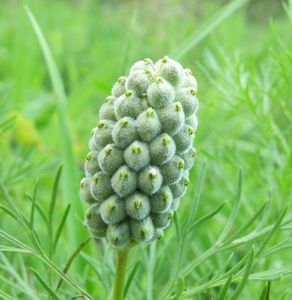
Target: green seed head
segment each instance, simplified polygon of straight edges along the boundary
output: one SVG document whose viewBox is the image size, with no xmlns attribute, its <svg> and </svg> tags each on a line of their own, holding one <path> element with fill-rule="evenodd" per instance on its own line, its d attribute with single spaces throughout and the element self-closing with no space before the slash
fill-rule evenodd
<svg viewBox="0 0 292 300">
<path fill-rule="evenodd" d="M 154 64 L 150 59 L 139 60 L 131 68 L 129 74 L 119 78 L 113 87 L 111 95 L 107 97 L 99 110 L 99 118 L 89 140 L 89 152 L 85 160 L 85 175 L 80 184 L 80 198 L 91 205 L 88 210 L 85 217 L 85 225 L 94 239 L 105 237 L 110 245 L 117 248 L 127 247 L 131 243 L 144 242 L 148 243 L 161 238 L 165 229 L 171 224 L 174 212 L 179 208 L 182 198 L 187 191 L 189 171 L 195 163 L 196 150 L 192 147 L 198 124 L 198 120 L 196 114 L 199 106 L 197 96 L 197 82 L 190 70 L 184 68 L 176 61 L 166 56 Z"/>
</svg>

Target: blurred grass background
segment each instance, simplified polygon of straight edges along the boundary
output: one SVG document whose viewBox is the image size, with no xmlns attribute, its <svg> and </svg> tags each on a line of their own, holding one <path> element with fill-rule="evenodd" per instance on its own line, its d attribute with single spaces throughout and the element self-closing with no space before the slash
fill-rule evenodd
<svg viewBox="0 0 292 300">
<path fill-rule="evenodd" d="M 206 164 L 206 173 L 197 214 L 201 216 L 226 201 L 224 208 L 204 226 L 200 227 L 189 236 L 185 246 L 184 263 L 190 261 L 212 245 L 222 230 L 230 213 L 236 186 L 236 177 L 241 168 L 243 175 L 243 196 L 240 210 L 232 230 L 238 229 L 264 201 L 271 199 L 271 210 L 267 218 L 273 223 L 284 207 L 291 202 L 292 188 L 292 158 L 291 154 L 292 122 L 292 7 L 290 1 L 264 0 L 251 1 L 221 24 L 180 59 L 181 63 L 192 70 L 199 83 L 199 128 L 196 140 L 198 154 L 197 163 L 192 172 L 190 188 L 179 212 L 179 220 L 187 218 L 202 165 Z M 81 179 L 90 131 L 96 122 L 99 107 L 111 90 L 113 84 L 119 76 L 126 74 L 132 64 L 139 59 L 149 57 L 155 60 L 173 51 L 228 1 L 192 1 L 164 0 L 144 2 L 140 1 L 95 1 L 85 0 L 67 1 L 48 0 L 44 1 L 26 1 L 40 24 L 60 71 L 68 101 L 69 128 L 72 135 L 74 158 Z M 32 194 L 35 185 L 38 180 L 37 202 L 44 210 L 48 210 L 56 170 L 63 161 L 55 95 L 41 50 L 34 32 L 20 1 L 0 1 L 0 178 L 22 212 L 29 214 L 31 205 L 25 193 Z M 44 270 L 32 257 L 12 254 L 0 257 L 0 288 L 16 299 L 28 299 L 23 289 L 13 289 L 11 283 L 20 284 L 12 272 L 26 266 L 25 274 L 36 299 L 45 299 L 45 291 L 32 275 L 30 265 L 43 274 Z M 84 273 L 70 274 L 96 299 L 105 299 L 109 296 L 110 278 L 112 270 L 112 251 L 102 244 L 97 249 L 92 241 L 84 251 L 108 266 L 105 282 L 98 282 L 90 265 L 84 266 Z M 153 299 L 167 280 L 171 267 L 171 260 L 177 249 L 175 225 L 167 233 L 164 241 L 157 243 L 155 263 L 152 270 L 154 291 L 146 300 Z M 228 255 L 223 252 L 196 269 L 186 281 L 187 286 L 192 286 L 223 264 Z M 149 257 L 145 254 L 127 299 L 146 299 L 147 277 L 144 275 Z M 287 248 L 260 261 L 256 271 L 287 266 L 291 260 L 291 249 Z M 290 277 L 272 283 L 271 299 L 291 299 Z M 25 241 L 27 237 L 19 231 L 19 227 L 4 212 L 0 212 L 0 228 Z M 74 251 L 68 241 L 68 230 L 63 233 L 60 242 L 60 250 L 55 257 L 56 263 L 62 267 L 66 258 Z M 258 299 L 264 282 L 248 282 L 240 299 Z M 289 227 L 278 233 L 269 243 L 274 246 L 283 239 L 290 241 L 291 231 Z M 65 208 L 66 202 L 61 192 L 57 199 L 55 215 L 58 223 Z M 42 243 L 46 244 L 46 227 L 37 215 L 35 225 L 40 235 Z M 195 299 L 215 299 L 219 291 L 214 288 L 197 295 Z M 233 258 L 236 263 L 244 256 L 251 245 L 237 248 Z M 72 216 L 84 237 L 88 235 L 82 227 L 82 216 L 86 205 L 82 205 L 83 209 L 78 216 Z M 68 299 L 74 293 L 65 284 L 60 299 Z M 70 184 L 78 188 L 78 182 Z M 13 269 L 7 268 L 7 260 Z"/>
</svg>

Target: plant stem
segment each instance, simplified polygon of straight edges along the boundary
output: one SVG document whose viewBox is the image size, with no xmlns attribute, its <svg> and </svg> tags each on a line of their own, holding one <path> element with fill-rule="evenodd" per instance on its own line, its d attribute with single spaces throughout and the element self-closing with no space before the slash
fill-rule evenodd
<svg viewBox="0 0 292 300">
<path fill-rule="evenodd" d="M 116 261 L 116 269 L 114 281 L 113 300 L 122 300 L 125 298 L 123 297 L 124 291 L 124 286 L 126 275 L 126 270 L 127 264 L 130 248 L 126 248 L 121 250 L 117 250 Z"/>
</svg>

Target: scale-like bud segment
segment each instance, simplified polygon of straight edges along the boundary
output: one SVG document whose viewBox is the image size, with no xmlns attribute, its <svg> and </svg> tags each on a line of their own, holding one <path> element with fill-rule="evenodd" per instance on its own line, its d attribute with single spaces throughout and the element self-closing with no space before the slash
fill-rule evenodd
<svg viewBox="0 0 292 300">
<path fill-rule="evenodd" d="M 168 226 L 173 219 L 173 213 L 172 211 L 168 211 L 160 214 L 154 214 L 154 213 L 151 215 L 153 224 L 155 228 L 160 228 L 162 229 L 168 227 Z"/>
<path fill-rule="evenodd" d="M 137 178 L 136 173 L 130 170 L 128 166 L 124 165 L 125 166 L 120 167 L 113 176 L 111 180 L 111 184 L 116 194 L 120 196 L 121 197 L 125 197 L 129 195 L 135 191 L 137 186 Z"/>
<path fill-rule="evenodd" d="M 93 197 L 98 201 L 102 201 L 109 197 L 112 193 L 113 195 L 113 189 L 110 183 L 110 177 L 104 173 L 102 172 L 97 172 L 93 177 L 91 181 L 90 190 Z"/>
<path fill-rule="evenodd" d="M 161 129 L 161 124 L 159 118 L 157 114 L 153 108 L 149 107 L 148 109 L 144 111 L 138 116 L 136 124 L 138 133 L 141 140 L 145 142 L 149 142 L 155 138 L 160 133 Z"/>
<path fill-rule="evenodd" d="M 150 217 L 147 217 L 140 221 L 136 220 L 131 220 L 131 231 L 133 240 L 138 241 L 143 241 L 145 242 L 150 240 L 153 236 L 155 231 L 152 221 Z"/>
<path fill-rule="evenodd" d="M 101 170 L 101 169 L 98 162 L 98 158 L 99 152 L 95 151 L 92 151 L 87 154 L 85 163 L 84 165 L 85 173 L 88 177 L 92 176 Z"/>
<path fill-rule="evenodd" d="M 92 178 L 83 178 L 80 183 L 80 189 L 79 194 L 81 199 L 85 202 L 86 202 L 90 204 L 94 203 L 96 201 L 92 195 L 90 191 L 91 179 Z"/>
<path fill-rule="evenodd" d="M 188 170 L 192 167 L 195 161 L 196 153 L 196 149 L 192 147 L 190 149 L 183 153 L 177 155 L 180 157 L 184 160 L 185 164 L 185 169 Z"/>
<path fill-rule="evenodd" d="M 110 176 L 114 174 L 121 165 L 123 164 L 124 160 L 123 155 L 123 151 L 113 144 L 108 144 L 105 148 L 101 150 L 98 156 L 98 162 L 101 169 L 104 173 Z"/>
<path fill-rule="evenodd" d="M 99 205 L 101 205 L 99 203 L 95 203 L 88 208 L 86 213 L 85 216 L 85 225 L 88 229 L 91 235 L 95 238 L 105 237 L 106 233 L 107 226 L 106 224 L 102 219 L 100 215 Z"/>
<path fill-rule="evenodd" d="M 176 134 L 173 137 L 176 144 L 176 148 L 178 152 L 184 152 L 186 151 L 192 146 L 194 139 L 195 132 L 194 128 L 189 125 L 184 125 L 182 129 Z"/>
<path fill-rule="evenodd" d="M 189 69 L 184 69 L 181 64 L 168 57 L 164 57 L 154 64 L 150 59 L 138 61 L 132 66 L 128 75 L 120 77 L 114 85 L 111 94 L 100 107 L 99 114 L 99 119 L 91 134 L 89 141 L 89 151 L 84 165 L 85 175 L 80 184 L 80 198 L 90 205 L 85 218 L 85 224 L 93 238 L 105 237 L 112 246 L 117 248 L 126 247 L 133 242 L 150 242 L 162 238 L 163 232 L 171 223 L 174 213 L 179 207 L 186 192 L 189 181 L 189 171 L 194 164 L 196 152 L 193 143 L 198 125 L 198 120 L 196 114 L 199 106 L 197 96 L 197 81 Z"/>
<path fill-rule="evenodd" d="M 127 88 L 134 91 L 139 97 L 143 97 L 144 94 L 147 93 L 147 90 L 149 86 L 151 83 L 151 78 L 152 76 L 150 70 L 146 69 L 142 71 L 137 71 L 130 74 L 127 81 Z"/>
<path fill-rule="evenodd" d="M 161 135 L 156 137 L 150 144 L 150 151 L 151 161 L 153 164 L 160 165 L 164 164 L 171 159 L 174 155 L 176 151 L 176 146 L 174 141 L 169 135 L 165 133 Z"/>
<path fill-rule="evenodd" d="M 115 114 L 119 120 L 120 118 L 127 117 L 136 118 L 143 110 L 144 106 L 141 99 L 134 94 L 134 91 L 128 89 L 125 93 L 118 98 L 115 104 Z"/>
<path fill-rule="evenodd" d="M 114 85 L 112 89 L 112 95 L 117 98 L 123 94 L 125 93 L 126 89 L 126 82 L 127 78 L 125 76 L 121 76 L 118 80 Z"/>
<path fill-rule="evenodd" d="M 165 107 L 170 104 L 174 100 L 175 96 L 175 93 L 173 87 L 164 79 L 160 77 L 157 77 L 154 82 L 150 85 L 147 91 L 148 102 L 149 102 L 152 107 L 156 108 L 160 108 Z"/>
<path fill-rule="evenodd" d="M 183 197 L 186 191 L 187 187 L 189 184 L 188 176 L 183 176 L 178 182 L 169 186 L 172 192 L 172 193 L 174 199 Z"/>
<path fill-rule="evenodd" d="M 173 200 L 173 196 L 171 190 L 168 186 L 163 186 L 158 192 L 151 197 L 151 212 L 156 213 L 163 213 L 167 211 L 168 211 L 171 206 Z"/>
<path fill-rule="evenodd" d="M 185 117 L 182 105 L 180 102 L 173 102 L 175 103 L 171 103 L 168 107 L 158 110 L 158 114 L 162 125 L 163 131 L 164 131 L 172 135 L 173 135 L 179 131 L 184 125 L 185 119 Z"/>
<path fill-rule="evenodd" d="M 93 139 L 95 149 L 100 150 L 106 146 L 107 144 L 112 143 L 112 133 L 113 121 L 105 120 L 100 120 L 99 122 L 98 120 L 97 126 L 94 132 Z"/>
<path fill-rule="evenodd" d="M 116 121 L 116 118 L 114 110 L 114 102 L 115 100 L 113 96 L 108 96 L 105 101 L 105 102 L 100 108 L 99 113 L 99 117 L 100 119 Z"/>
<path fill-rule="evenodd" d="M 142 170 L 139 174 L 138 179 L 138 186 L 140 190 L 149 195 L 151 195 L 157 192 L 161 186 L 162 184 L 163 179 L 160 171 L 158 167 L 152 166 L 148 166 Z"/>
<path fill-rule="evenodd" d="M 100 214 L 103 221 L 107 224 L 116 224 L 120 222 L 126 218 L 125 204 L 123 200 L 118 197 L 117 195 L 113 195 L 103 202 L 101 203 L 100 208 Z"/>
<path fill-rule="evenodd" d="M 108 242 L 114 247 L 115 247 L 119 248 L 128 246 L 132 240 L 132 238 L 130 234 L 130 230 L 129 225 L 127 221 L 117 224 L 113 225 L 109 225 L 106 233 Z"/>
<path fill-rule="evenodd" d="M 175 87 L 180 87 L 184 82 L 184 70 L 180 64 L 166 56 L 165 57 L 158 61 L 156 65 L 159 76 L 163 77 L 165 79 Z"/>
<path fill-rule="evenodd" d="M 141 220 L 145 218 L 150 212 L 150 203 L 149 199 L 145 194 L 139 193 L 138 192 L 133 194 L 125 200 L 126 204 L 126 211 L 128 216 L 136 220 Z"/>
<path fill-rule="evenodd" d="M 135 123 L 133 119 L 126 117 L 124 117 L 117 122 L 114 127 L 112 133 L 113 140 L 116 145 L 120 148 L 123 149 L 125 148 L 134 141 L 138 138 L 138 135 Z"/>
<path fill-rule="evenodd" d="M 173 184 L 179 181 L 182 177 L 184 172 L 185 164 L 184 160 L 181 158 L 177 156 L 174 156 L 171 160 L 161 166 L 160 168 L 163 178 L 163 183 L 166 185 Z"/>
<path fill-rule="evenodd" d="M 148 151 L 148 146 L 145 142 L 135 141 L 126 149 L 124 153 L 124 157 L 125 161 L 130 168 L 135 171 L 139 171 L 140 170 L 146 166 L 149 165 L 150 160 L 149 149 Z"/>
<path fill-rule="evenodd" d="M 197 111 L 198 105 L 198 101 L 195 95 L 196 95 L 196 90 L 193 88 L 183 88 L 179 90 L 179 91 L 176 95 L 176 96 L 175 100 L 180 102 L 182 105 L 184 112 L 186 118 L 190 117 L 193 113 Z"/>
</svg>

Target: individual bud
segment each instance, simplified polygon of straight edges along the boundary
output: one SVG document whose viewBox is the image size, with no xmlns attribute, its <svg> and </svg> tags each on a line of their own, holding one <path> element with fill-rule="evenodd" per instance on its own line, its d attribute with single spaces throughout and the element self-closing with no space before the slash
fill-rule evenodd
<svg viewBox="0 0 292 300">
<path fill-rule="evenodd" d="M 161 130 L 161 126 L 160 121 L 157 114 L 153 108 L 149 107 L 139 115 L 136 122 L 137 130 L 139 136 L 142 141 L 149 142 L 159 134 Z"/>
<path fill-rule="evenodd" d="M 157 228 L 163 229 L 169 226 L 170 223 L 173 219 L 173 213 L 172 211 L 168 211 L 160 214 L 151 214 L 151 217 L 154 227 Z"/>
<path fill-rule="evenodd" d="M 125 76 L 121 76 L 118 80 L 114 85 L 112 89 L 112 95 L 117 98 L 123 94 L 125 93 L 126 89 L 126 78 Z"/>
<path fill-rule="evenodd" d="M 101 150 L 98 156 L 98 160 L 99 164 L 100 167 L 103 172 L 110 176 L 114 174 L 119 167 L 123 164 L 124 160 L 123 155 L 123 151 L 113 144 L 110 144 Z"/>
<path fill-rule="evenodd" d="M 163 130 L 167 133 L 172 135 L 178 132 L 183 126 L 185 121 L 185 117 L 184 113 L 183 108 L 180 102 L 176 102 L 172 103 L 168 106 L 157 111 Z"/>
<path fill-rule="evenodd" d="M 106 224 L 101 218 L 99 210 L 99 203 L 95 203 L 88 208 L 85 215 L 85 223 L 84 223 L 88 230 L 91 236 L 95 238 L 100 238 L 105 236 L 106 234 L 106 230 L 107 226 Z"/>
<path fill-rule="evenodd" d="M 112 143 L 112 130 L 114 123 L 114 122 L 107 120 L 102 120 L 98 121 L 96 129 L 94 132 L 95 145 L 96 149 L 100 150 L 106 146 L 108 144 Z"/>
<path fill-rule="evenodd" d="M 183 159 L 175 155 L 171 160 L 161 166 L 160 167 L 161 172 L 163 177 L 163 181 L 164 185 L 166 185 L 173 184 L 177 182 L 182 178 L 184 171 L 185 163 Z"/>
<path fill-rule="evenodd" d="M 94 135 L 97 128 L 93 128 L 91 132 L 91 136 L 89 140 L 88 146 L 90 151 L 97 151 L 99 150 L 96 144 Z"/>
<path fill-rule="evenodd" d="M 145 219 L 138 221 L 140 220 L 133 220 L 133 218 L 130 222 L 130 225 L 132 238 L 136 241 L 146 242 L 150 240 L 153 237 L 155 229 L 154 228 L 152 221 L 150 217 L 146 217 Z"/>
<path fill-rule="evenodd" d="M 134 64 L 131 68 L 130 70 L 130 74 L 137 71 L 142 71 L 147 70 L 154 71 L 154 65 L 151 59 L 147 58 L 143 59 L 145 60 L 141 60 L 135 63 Z"/>
<path fill-rule="evenodd" d="M 119 148 L 124 149 L 139 137 L 135 126 L 135 122 L 132 118 L 125 117 L 116 122 L 116 123 L 113 128 L 112 135 L 114 143 L 119 147 Z"/>
<path fill-rule="evenodd" d="M 150 85 L 147 91 L 147 95 L 149 104 L 153 107 L 156 108 L 161 108 L 166 106 L 173 102 L 175 95 L 175 93 L 173 88 L 167 81 L 160 77 L 157 77 L 154 82 Z"/>
<path fill-rule="evenodd" d="M 196 115 L 194 114 L 192 115 L 188 118 L 185 121 L 186 124 L 189 125 L 194 128 L 195 133 L 196 132 L 198 127 L 198 119 Z"/>
<path fill-rule="evenodd" d="M 171 210 L 175 212 L 179 207 L 181 202 L 181 198 L 175 198 L 175 200 L 174 198 L 171 206 Z"/>
<path fill-rule="evenodd" d="M 185 76 L 183 67 L 177 62 L 173 60 L 166 56 L 157 62 L 156 66 L 158 74 L 158 75 L 162 77 L 172 84 L 173 86 L 178 87 L 182 86 Z"/>
<path fill-rule="evenodd" d="M 157 239 L 157 240 L 161 240 L 164 236 L 164 234 L 163 229 L 157 228 L 155 228 L 154 234 L 151 240 L 149 241 L 147 242 L 149 242 L 153 241 Z"/>
<path fill-rule="evenodd" d="M 109 96 L 108 98 L 107 96 L 105 103 L 100 107 L 99 114 L 99 118 L 102 119 L 116 121 L 116 118 L 114 110 L 114 98 L 113 96 Z"/>
<path fill-rule="evenodd" d="M 127 80 L 127 87 L 129 90 L 133 90 L 137 96 L 141 97 L 146 93 L 149 86 L 153 80 L 152 77 L 151 72 L 147 69 L 146 69 L 142 71 L 136 71 L 130 74 Z"/>
<path fill-rule="evenodd" d="M 158 167 L 152 166 L 147 166 L 141 171 L 140 172 L 138 176 L 138 186 L 140 190 L 149 195 L 151 195 L 157 192 L 161 186 L 163 181 L 161 173 Z"/>
<path fill-rule="evenodd" d="M 165 133 L 166 134 L 162 134 L 157 137 L 151 142 L 149 146 L 150 152 L 151 162 L 157 165 L 160 165 L 165 163 L 171 159 L 174 155 L 176 150 L 176 146 L 174 141 L 169 135 Z"/>
<path fill-rule="evenodd" d="M 116 195 L 113 195 L 101 203 L 100 208 L 100 213 L 101 217 L 106 224 L 116 224 L 120 222 L 126 218 L 125 204 L 123 200 L 121 199 Z"/>
<path fill-rule="evenodd" d="M 130 145 L 128 147 L 124 152 L 124 157 L 125 161 L 130 168 L 135 171 L 139 171 L 147 165 L 148 165 L 150 161 L 150 157 L 149 153 L 148 146 L 147 144 L 139 141 L 135 141 Z"/>
<path fill-rule="evenodd" d="M 177 155 L 180 157 L 185 161 L 185 169 L 188 170 L 193 166 L 195 160 L 196 154 L 196 149 L 192 147 L 185 152 Z"/>
<path fill-rule="evenodd" d="M 198 100 L 196 96 L 195 97 L 196 91 L 194 88 L 182 88 L 178 90 L 175 97 L 175 100 L 180 102 L 182 105 L 186 119 L 187 118 L 189 117 L 197 111 L 198 107 Z"/>
<path fill-rule="evenodd" d="M 92 176 L 101 170 L 98 161 L 98 156 L 99 152 L 95 151 L 92 151 L 87 154 L 84 166 L 85 172 L 87 176 Z"/>
<path fill-rule="evenodd" d="M 172 192 L 173 196 L 174 199 L 183 197 L 186 191 L 188 184 L 189 186 L 189 181 L 188 176 L 186 176 L 184 175 L 178 182 L 169 186 Z"/>
<path fill-rule="evenodd" d="M 80 183 L 80 188 L 79 195 L 82 200 L 87 203 L 91 204 L 95 202 L 95 200 L 91 194 L 90 189 L 91 179 L 89 178 L 83 178 Z"/>
<path fill-rule="evenodd" d="M 127 215 L 133 219 L 137 220 L 141 220 L 145 218 L 150 212 L 150 205 L 149 198 L 145 195 L 141 193 L 136 192 L 129 197 L 125 200 L 125 204 Z"/>
<path fill-rule="evenodd" d="M 128 246 L 131 242 L 130 230 L 128 222 L 124 221 L 124 222 L 117 224 L 108 226 L 106 234 L 108 242 L 114 247 L 121 248 Z"/>
<path fill-rule="evenodd" d="M 94 198 L 98 201 L 100 201 L 104 200 L 114 193 L 110 183 L 110 178 L 106 174 L 102 172 L 97 172 L 92 179 L 91 186 L 91 193 Z"/>
<path fill-rule="evenodd" d="M 167 211 L 168 211 L 171 206 L 172 200 L 173 200 L 173 196 L 171 190 L 168 186 L 163 186 L 160 190 L 151 197 L 151 202 L 150 200 L 151 208 L 151 212 L 156 213 L 163 213 Z"/>
<path fill-rule="evenodd" d="M 195 89 L 197 93 L 198 87 L 197 80 L 195 78 L 192 74 L 191 70 L 189 69 L 185 69 L 185 79 L 183 85 L 183 87 L 191 87 Z"/>
<path fill-rule="evenodd" d="M 114 190 L 120 197 L 125 197 L 129 195 L 135 191 L 137 186 L 137 177 L 135 172 L 131 171 L 128 167 L 124 165 L 119 168 L 116 172 L 111 179 L 111 183 Z"/>
<path fill-rule="evenodd" d="M 188 125 L 184 125 L 184 127 L 177 133 L 173 136 L 173 138 L 176 144 L 176 147 L 177 151 L 182 153 L 186 151 L 192 146 L 194 139 L 194 128 Z"/>
<path fill-rule="evenodd" d="M 115 114 L 118 119 L 120 119 L 124 117 L 130 117 L 135 118 L 142 112 L 144 107 L 143 106 L 141 99 L 136 96 L 132 90 L 127 90 L 124 94 L 119 97 L 116 102 L 114 107 L 115 111 Z"/>
</svg>

